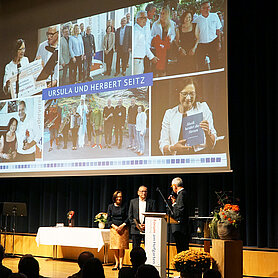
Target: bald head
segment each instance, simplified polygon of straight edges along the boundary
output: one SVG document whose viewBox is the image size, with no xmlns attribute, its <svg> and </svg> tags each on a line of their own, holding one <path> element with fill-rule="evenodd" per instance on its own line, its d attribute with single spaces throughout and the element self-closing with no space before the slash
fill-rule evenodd
<svg viewBox="0 0 278 278">
<path fill-rule="evenodd" d="M 143 186 L 140 186 L 137 193 L 138 193 L 139 198 L 143 201 L 145 201 L 147 197 L 147 193 L 148 191 L 146 186 L 142 185 Z"/>
</svg>

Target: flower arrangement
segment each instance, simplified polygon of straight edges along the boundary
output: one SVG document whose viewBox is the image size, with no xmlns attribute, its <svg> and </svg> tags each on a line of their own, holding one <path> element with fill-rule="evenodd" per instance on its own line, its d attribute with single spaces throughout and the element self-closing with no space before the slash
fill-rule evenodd
<svg viewBox="0 0 278 278">
<path fill-rule="evenodd" d="M 218 200 L 219 207 L 216 208 L 213 213 L 213 218 L 209 225 L 210 228 L 211 238 L 219 238 L 217 227 L 220 223 L 227 226 L 229 225 L 235 229 L 238 229 L 238 227 L 242 219 L 241 215 L 240 214 L 240 209 L 238 205 L 234 205 L 229 197 L 227 192 L 216 192 L 216 193 Z"/>
<path fill-rule="evenodd" d="M 98 213 L 95 217 L 95 221 L 93 222 L 99 222 L 106 223 L 107 221 L 107 215 L 108 217 L 107 213 L 102 212 Z"/>
<path fill-rule="evenodd" d="M 70 220 L 72 219 L 74 215 L 74 211 L 70 210 L 72 211 L 69 211 L 67 214 L 67 219 Z"/>
<path fill-rule="evenodd" d="M 191 250 L 186 250 L 188 251 L 183 251 L 179 253 L 173 258 L 173 262 L 172 263 L 175 269 L 180 272 L 183 273 L 190 273 L 205 272 L 216 264 L 214 259 L 213 259 L 209 253 L 203 251 Z"/>
</svg>

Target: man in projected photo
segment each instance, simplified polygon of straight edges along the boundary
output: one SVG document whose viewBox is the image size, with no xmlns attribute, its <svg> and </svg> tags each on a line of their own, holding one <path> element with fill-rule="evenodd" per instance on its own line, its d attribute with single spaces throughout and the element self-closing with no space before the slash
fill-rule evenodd
<svg viewBox="0 0 278 278">
<path fill-rule="evenodd" d="M 63 36 L 61 37 L 60 50 L 60 64 L 62 65 L 63 69 L 61 84 L 59 85 L 66 85 L 66 76 L 69 71 L 70 62 L 71 58 L 69 48 L 69 27 L 67 26 L 63 26 L 62 32 Z"/>
<path fill-rule="evenodd" d="M 18 113 L 19 119 L 17 128 L 16 132 L 17 140 L 17 161 L 21 162 L 30 161 L 35 161 L 35 157 L 36 145 L 39 141 L 40 139 L 40 135 L 38 131 L 37 125 L 35 124 L 34 115 L 32 115 L 30 110 L 30 114 L 27 118 L 27 115 L 26 110 L 27 110 L 25 101 L 20 101 L 18 105 Z"/>
<path fill-rule="evenodd" d="M 197 24 L 196 27 L 196 36 L 198 39 L 198 46 L 196 52 L 198 63 L 199 70 L 207 69 L 205 66 L 205 61 L 207 55 L 210 61 L 210 69 L 218 68 L 218 53 L 221 49 L 221 34 L 220 30 L 222 26 L 218 16 L 216 13 L 210 13 L 211 9 L 210 1 L 203 1 L 201 5 L 201 10 L 200 8 L 201 14 L 193 22 Z"/>
<path fill-rule="evenodd" d="M 179 99 L 180 103 L 173 108 L 166 110 L 162 123 L 160 138 L 159 143 L 159 147 L 163 155 L 190 154 L 201 151 L 209 151 L 213 149 L 215 145 L 217 136 L 213 123 L 213 116 L 206 102 L 200 102 L 196 101 L 198 90 L 198 86 L 196 80 L 192 78 L 185 78 L 179 81 L 178 88 Z M 183 139 L 183 133 L 182 131 L 183 127 L 182 122 L 185 117 L 198 114 L 198 113 L 202 113 L 203 119 L 199 125 L 204 132 L 205 137 L 204 140 L 204 144 L 191 146 L 187 145 L 186 139 Z"/>
<path fill-rule="evenodd" d="M 156 13 L 156 7 L 153 3 L 150 3 L 146 6 L 145 10 L 147 14 L 147 17 L 146 24 L 144 27 L 146 33 L 147 41 L 149 45 L 150 49 L 151 47 L 151 38 L 152 40 L 151 33 L 151 28 L 153 23 L 154 17 Z M 151 64 L 149 59 L 145 56 L 144 61 L 144 73 L 150 72 L 151 70 Z"/>
<path fill-rule="evenodd" d="M 128 114 L 127 119 L 129 135 L 129 144 L 128 149 L 130 149 L 135 150 L 137 145 L 136 134 L 136 118 L 138 111 L 138 105 L 134 102 L 136 101 L 135 97 L 132 97 L 131 100 L 131 104 L 128 109 Z"/>
<path fill-rule="evenodd" d="M 136 16 L 136 23 L 134 27 L 134 49 L 133 47 L 134 55 L 133 61 L 134 67 L 134 74 L 140 74 L 144 73 L 144 57 L 147 56 L 149 60 L 153 63 L 157 63 L 158 59 L 150 50 L 149 35 L 147 31 L 144 27 L 146 26 L 147 16 L 146 12 L 144 11 L 139 11 Z"/>
<path fill-rule="evenodd" d="M 41 43 L 38 48 L 36 56 L 36 60 L 41 59 L 42 59 L 43 68 L 44 67 L 58 46 L 58 42 L 59 34 L 57 26 L 51 26 L 46 33 L 47 37 L 47 40 Z M 54 68 L 54 71 L 51 84 L 51 74 L 47 79 L 47 85 L 48 87 L 52 87 L 57 86 L 58 74 L 58 64 L 56 64 Z"/>
<path fill-rule="evenodd" d="M 116 67 L 116 71 L 115 76 L 118 76 L 120 73 L 120 64 L 121 62 L 122 71 L 122 75 L 125 76 L 126 74 L 126 70 L 128 62 L 129 54 L 130 51 L 131 53 L 132 45 L 132 28 L 133 27 L 125 25 L 127 24 L 127 20 L 124 16 L 121 20 L 121 27 L 120 27 L 116 30 L 115 37 L 115 50 L 117 53 Z"/>
<path fill-rule="evenodd" d="M 105 148 L 111 148 L 112 131 L 113 127 L 114 109 L 114 108 L 111 104 L 111 99 L 108 99 L 107 102 L 107 106 L 104 107 L 103 114 L 104 127 L 105 141 Z"/>
<path fill-rule="evenodd" d="M 95 55 L 96 50 L 95 45 L 95 41 L 94 37 L 91 33 L 91 27 L 89 26 L 87 26 L 85 35 L 83 36 L 84 52 L 85 56 L 84 57 L 84 78 L 88 81 L 92 81 L 92 79 L 90 76 L 91 69 L 92 63 L 92 59 Z"/>
<path fill-rule="evenodd" d="M 126 109 L 123 105 L 122 106 L 123 102 L 122 98 L 119 98 L 118 101 L 118 105 L 115 107 L 113 115 L 114 116 L 115 132 L 115 145 L 120 149 L 122 148 L 123 136 L 123 130 L 125 126 L 126 114 Z"/>
</svg>

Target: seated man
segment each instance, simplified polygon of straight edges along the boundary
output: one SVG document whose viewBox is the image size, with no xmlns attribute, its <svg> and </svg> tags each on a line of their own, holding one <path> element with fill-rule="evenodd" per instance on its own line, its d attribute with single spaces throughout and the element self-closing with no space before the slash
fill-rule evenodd
<svg viewBox="0 0 278 278">
<path fill-rule="evenodd" d="M 67 277 L 70 278 L 81 278 L 82 274 L 81 275 L 82 271 L 82 270 L 86 262 L 90 259 L 94 258 L 94 256 L 91 252 L 87 251 L 85 251 L 81 253 L 78 258 L 78 264 L 80 268 L 80 271 L 76 273 L 71 276 Z"/>
<path fill-rule="evenodd" d="M 130 260 L 132 264 L 132 267 L 124 267 L 120 269 L 118 277 L 121 278 L 134 278 L 138 268 L 140 267 L 138 266 L 144 265 L 147 259 L 145 250 L 141 247 L 134 247 L 130 253 Z"/>
<path fill-rule="evenodd" d="M 4 247 L 0 244 L 0 277 L 3 278 L 8 278 L 12 272 L 10 269 L 2 265 L 2 260 L 4 259 L 5 251 Z"/>
</svg>

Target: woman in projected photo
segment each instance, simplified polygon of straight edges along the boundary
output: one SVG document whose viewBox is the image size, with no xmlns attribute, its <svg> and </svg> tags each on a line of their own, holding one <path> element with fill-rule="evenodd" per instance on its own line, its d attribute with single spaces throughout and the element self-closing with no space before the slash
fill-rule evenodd
<svg viewBox="0 0 278 278">
<path fill-rule="evenodd" d="M 105 56 L 106 70 L 104 74 L 110 76 L 111 74 L 111 69 L 113 57 L 114 49 L 115 51 L 115 34 L 116 33 L 112 32 L 112 26 L 107 26 L 106 31 L 106 35 L 105 33 L 103 44 L 104 52 Z"/>
<path fill-rule="evenodd" d="M 193 154 L 202 150 L 209 151 L 214 148 L 217 136 L 213 123 L 213 116 L 206 102 L 200 102 L 196 101 L 198 91 L 198 87 L 195 79 L 191 78 L 186 78 L 180 81 L 179 92 L 179 104 L 173 108 L 166 111 L 163 119 L 159 143 L 160 149 L 163 155 L 170 155 Z M 183 118 L 193 115 L 199 114 L 202 113 L 202 120 L 198 126 L 204 131 L 204 143 L 191 146 L 187 145 L 187 140 L 183 138 Z"/>
<path fill-rule="evenodd" d="M 110 247 L 114 252 L 115 261 L 115 265 L 111 270 L 116 270 L 122 268 L 123 264 L 123 261 L 125 253 L 125 249 L 129 249 L 129 237 L 128 226 L 129 220 L 128 222 L 127 207 L 122 203 L 123 197 L 121 191 L 115 191 L 112 198 L 113 203 L 108 206 L 108 213 L 107 211 L 108 216 L 107 221 L 108 219 L 108 226 L 110 229 Z"/>
<path fill-rule="evenodd" d="M 181 19 L 181 26 L 177 29 L 176 40 L 179 52 L 178 58 L 179 72 L 181 73 L 185 73 L 192 72 L 196 70 L 196 67 L 195 54 L 198 43 L 195 33 L 196 24 L 192 23 L 193 17 L 193 15 L 191 11 L 186 11 L 182 14 Z"/>
<path fill-rule="evenodd" d="M 1 136 L 0 141 L 0 156 L 1 162 L 11 162 L 15 161 L 16 156 L 17 144 L 16 131 L 18 123 L 17 119 L 13 118 L 12 117 L 9 121 L 7 128 L 8 131 L 3 135 Z"/>
<path fill-rule="evenodd" d="M 170 18 L 170 9 L 167 7 L 163 7 L 161 11 L 159 20 L 155 21 L 153 24 L 151 31 L 152 42 L 152 46 L 154 46 L 155 50 L 155 56 L 159 58 L 159 59 L 155 66 L 155 76 L 166 76 L 166 68 L 168 61 L 168 51 L 171 46 L 171 44 L 174 40 L 176 35 L 175 30 L 175 24 Z"/>
<path fill-rule="evenodd" d="M 71 75 L 70 81 L 71 83 L 82 82 L 84 77 L 83 74 L 82 65 L 84 58 L 84 46 L 82 37 L 80 33 L 79 25 L 75 23 L 73 30 L 73 34 L 69 39 L 69 49 L 71 57 L 71 64 L 72 70 L 70 70 L 72 77 Z M 78 80 L 76 80 L 77 70 L 78 68 Z"/>
<path fill-rule="evenodd" d="M 14 44 L 13 52 L 12 55 L 13 57 L 11 62 L 5 66 L 5 73 L 3 81 L 3 90 L 5 94 L 11 94 L 11 98 L 17 98 L 16 94 L 17 86 L 15 91 L 13 87 L 12 88 L 11 80 L 10 82 L 11 77 L 15 76 L 19 73 L 19 69 L 29 64 L 29 59 L 23 55 L 25 55 L 25 41 L 22 39 L 17 39 Z"/>
</svg>

